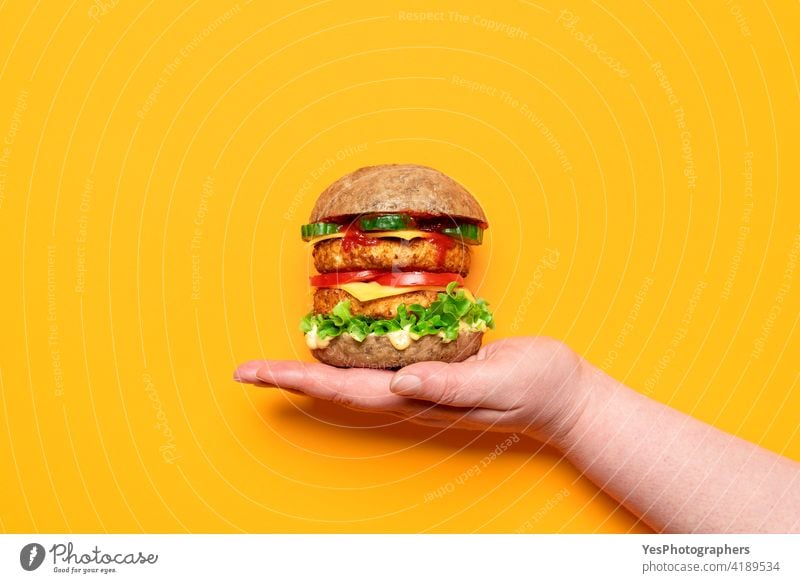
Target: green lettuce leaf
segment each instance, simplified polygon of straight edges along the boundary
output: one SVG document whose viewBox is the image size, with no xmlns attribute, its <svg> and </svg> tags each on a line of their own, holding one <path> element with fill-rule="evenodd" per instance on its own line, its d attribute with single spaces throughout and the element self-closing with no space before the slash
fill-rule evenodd
<svg viewBox="0 0 800 583">
<path fill-rule="evenodd" d="M 487 302 L 480 298 L 473 302 L 465 294 L 456 282 L 451 282 L 445 291 L 438 294 L 437 298 L 427 309 L 420 304 L 398 305 L 397 314 L 393 319 L 379 319 L 363 316 L 355 316 L 350 313 L 350 301 L 339 302 L 329 314 L 307 314 L 300 323 L 300 331 L 307 333 L 316 328 L 317 335 L 321 340 L 338 336 L 345 332 L 361 343 L 368 334 L 382 335 L 401 330 L 407 330 L 413 335 L 420 336 L 442 334 L 446 341 L 455 340 L 458 336 L 461 322 L 474 329 L 494 328 L 495 324 Z"/>
</svg>

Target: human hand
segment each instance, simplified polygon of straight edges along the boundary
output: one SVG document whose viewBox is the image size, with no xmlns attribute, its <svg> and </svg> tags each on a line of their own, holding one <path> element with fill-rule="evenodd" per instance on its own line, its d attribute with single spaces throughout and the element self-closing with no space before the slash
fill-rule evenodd
<svg viewBox="0 0 800 583">
<path fill-rule="evenodd" d="M 564 446 L 568 435 L 584 408 L 587 394 L 582 382 L 587 364 L 562 342 L 543 337 L 516 337 L 495 341 L 485 346 L 475 355 L 460 363 L 424 362 L 410 365 L 395 372 L 370 369 L 341 369 L 318 363 L 260 360 L 244 363 L 235 371 L 234 380 L 259 386 L 275 387 L 333 402 L 352 409 L 393 414 L 423 425 L 523 433 L 556 446 Z"/>
</svg>

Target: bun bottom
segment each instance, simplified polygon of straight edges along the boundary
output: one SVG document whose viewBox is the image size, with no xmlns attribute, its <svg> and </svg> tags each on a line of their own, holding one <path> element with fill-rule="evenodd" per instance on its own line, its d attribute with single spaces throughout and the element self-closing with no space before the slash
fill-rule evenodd
<svg viewBox="0 0 800 583">
<path fill-rule="evenodd" d="M 446 343 L 437 336 L 429 335 L 412 342 L 405 350 L 398 350 L 394 348 L 387 337 L 370 335 L 362 342 L 358 342 L 348 335 L 339 336 L 331 340 L 326 349 L 312 349 L 312 355 L 321 362 L 341 368 L 359 368 L 396 369 L 418 362 L 428 361 L 459 362 L 478 352 L 481 346 L 483 332 L 460 332 L 456 340 Z"/>
</svg>

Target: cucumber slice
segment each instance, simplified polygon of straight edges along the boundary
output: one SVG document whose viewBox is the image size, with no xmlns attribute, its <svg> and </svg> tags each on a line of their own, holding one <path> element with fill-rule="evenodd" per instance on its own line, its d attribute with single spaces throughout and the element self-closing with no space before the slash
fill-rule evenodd
<svg viewBox="0 0 800 583">
<path fill-rule="evenodd" d="M 338 233 L 340 230 L 340 225 L 333 223 L 326 223 L 323 222 L 319 223 L 305 224 L 301 226 L 301 236 L 304 241 L 308 241 L 316 237 Z"/>
<path fill-rule="evenodd" d="M 407 229 L 413 222 L 410 216 L 403 214 L 389 214 L 383 215 L 364 217 L 360 218 L 360 226 L 363 231 L 386 231 Z"/>
<path fill-rule="evenodd" d="M 449 227 L 442 229 L 442 233 L 455 237 L 461 238 L 465 243 L 477 245 L 482 243 L 483 233 L 483 229 L 477 225 L 466 223 L 462 223 L 454 227 Z"/>
<path fill-rule="evenodd" d="M 388 214 L 363 217 L 359 219 L 359 225 L 362 231 L 387 231 L 402 230 L 413 228 L 414 222 L 413 218 L 405 214 Z M 469 223 L 463 223 L 449 227 L 441 228 L 441 233 L 460 239 L 467 244 L 478 245 L 482 243 L 483 229 L 477 225 Z M 309 241 L 315 238 L 341 232 L 342 224 L 320 222 L 318 223 L 306 224 L 301 226 L 301 235 L 304 241 Z"/>
</svg>

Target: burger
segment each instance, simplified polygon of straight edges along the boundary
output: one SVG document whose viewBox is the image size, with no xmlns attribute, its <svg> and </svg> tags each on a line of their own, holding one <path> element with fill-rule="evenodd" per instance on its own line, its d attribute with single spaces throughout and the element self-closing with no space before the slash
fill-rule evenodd
<svg viewBox="0 0 800 583">
<path fill-rule="evenodd" d="M 460 362 L 479 351 L 484 332 L 495 325 L 486 301 L 476 298 L 463 284 L 469 271 L 472 247 L 480 245 L 488 222 L 477 200 L 460 184 L 433 168 L 410 164 L 390 164 L 361 168 L 337 180 L 320 193 L 307 224 L 301 226 L 302 237 L 312 248 L 313 263 L 318 273 L 309 278 L 314 289 L 313 308 L 300 322 L 306 343 L 316 360 L 335 366 L 395 369 L 420 361 Z"/>
</svg>

